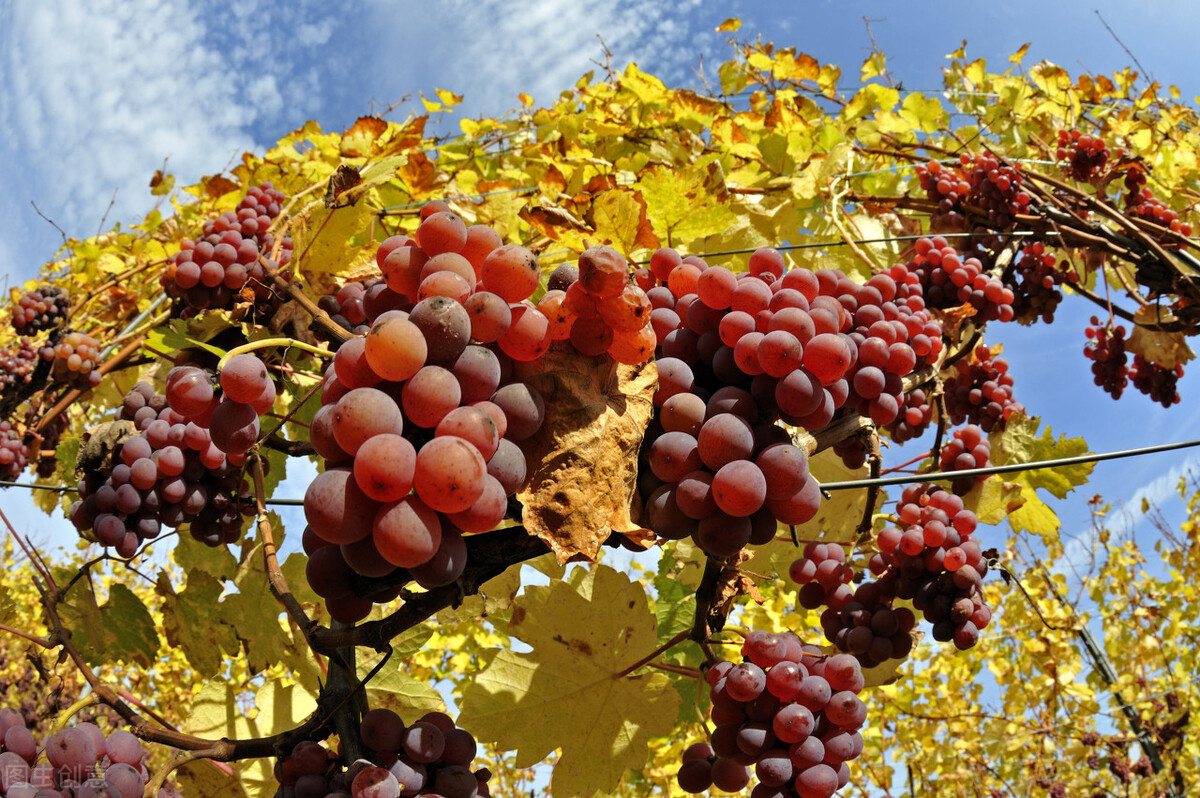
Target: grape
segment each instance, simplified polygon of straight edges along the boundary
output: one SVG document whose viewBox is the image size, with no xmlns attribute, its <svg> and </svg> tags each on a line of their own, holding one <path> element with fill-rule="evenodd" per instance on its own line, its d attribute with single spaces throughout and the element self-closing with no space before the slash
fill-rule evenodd
<svg viewBox="0 0 1200 798">
<path fill-rule="evenodd" d="M 380 504 L 369 497 L 357 484 L 350 469 L 343 467 L 328 469 L 316 477 L 306 490 L 304 505 L 306 521 L 318 536 L 331 543 L 349 543 L 362 539 L 371 533 Z"/>
<path fill-rule="evenodd" d="M 540 268 L 536 257 L 526 248 L 515 245 L 503 245 L 490 252 L 484 260 L 480 272 L 480 283 L 484 290 L 496 294 L 508 302 L 519 302 L 531 295 L 537 287 L 540 276 Z"/>
<path fill-rule="evenodd" d="M 495 354 L 487 348 L 476 345 L 468 345 L 464 350 L 448 367 L 458 381 L 461 394 L 461 401 L 464 405 L 486 400 L 498 389 L 501 378 L 501 365 Z"/>
<path fill-rule="evenodd" d="M 439 759 L 444 751 L 445 739 L 443 732 L 431 722 L 419 721 L 408 728 L 404 735 L 403 744 L 404 752 L 415 762 L 427 764 Z"/>
<path fill-rule="evenodd" d="M 458 381 L 452 372 L 439 366 L 425 366 L 412 376 L 404 386 L 401 393 L 401 405 L 407 418 L 419 427 L 434 428 L 453 409 L 459 406 L 461 399 L 461 391 Z"/>
<path fill-rule="evenodd" d="M 373 325 L 365 341 L 365 352 L 366 358 L 373 371 L 388 380 L 399 381 L 410 379 L 425 363 L 428 350 L 425 338 L 420 329 L 406 318 L 384 316 Z"/>
<path fill-rule="evenodd" d="M 243 454 L 256 444 L 260 429 L 258 413 L 251 406 L 233 401 L 227 400 L 220 403 L 213 412 L 209 425 L 213 444 L 219 449 L 227 454 Z"/>
<path fill-rule="evenodd" d="M 705 466 L 715 471 L 735 460 L 748 460 L 752 455 L 754 443 L 753 430 L 745 419 L 730 413 L 720 413 L 708 419 L 701 428 L 698 438 L 698 449 L 700 457 Z"/>
<path fill-rule="evenodd" d="M 523 453 L 519 447 L 508 438 L 502 438 L 499 442 L 496 453 L 487 461 L 487 472 L 500 483 L 504 490 L 506 495 L 512 495 L 525 484 L 527 464 Z"/>
<path fill-rule="evenodd" d="M 385 708 L 376 708 L 367 712 L 362 716 L 360 733 L 363 741 L 370 749 L 380 752 L 397 752 L 401 749 L 405 726 L 402 719 L 392 710 Z M 297 756 L 297 752 L 293 750 L 293 757 Z"/>
<path fill-rule="evenodd" d="M 467 440 L 477 448 L 485 461 L 491 458 L 499 446 L 500 435 L 495 423 L 489 415 L 481 409 L 473 407 L 459 407 L 452 410 L 438 422 L 435 432 L 435 436 L 453 435 Z"/>
<path fill-rule="evenodd" d="M 342 450 L 353 457 L 364 443 L 376 436 L 387 434 L 399 436 L 403 429 L 403 420 L 400 409 L 392 397 L 377 388 L 356 388 L 347 393 L 335 403 L 331 425 L 335 440 Z"/>
<path fill-rule="evenodd" d="M 595 246 L 586 250 L 580 255 L 578 283 L 591 294 L 597 297 L 611 297 L 620 294 L 627 284 L 629 276 L 628 264 L 623 256 L 611 247 L 603 246 Z"/>
<path fill-rule="evenodd" d="M 475 447 L 468 441 L 455 436 L 448 435 L 435 438 L 424 445 L 417 454 L 414 482 L 416 494 L 433 509 L 448 513 L 460 512 L 470 507 L 483 492 L 487 470 L 486 462 Z"/>
<path fill-rule="evenodd" d="M 507 301 L 502 297 L 489 291 L 478 291 L 467 298 L 463 306 L 467 310 L 471 325 L 471 337 L 483 343 L 497 342 L 506 333 L 511 325 L 511 309 Z"/>
<path fill-rule="evenodd" d="M 419 301 L 409 314 L 408 321 L 420 330 L 426 342 L 427 354 L 426 363 L 442 363 L 451 362 L 461 355 L 471 338 L 471 318 L 466 308 L 456 300 L 443 296 L 435 296 Z"/>
<path fill-rule="evenodd" d="M 426 562 L 409 568 L 409 573 L 418 584 L 427 589 L 439 587 L 453 583 L 460 577 L 465 567 L 467 558 L 467 550 L 465 542 L 459 530 L 450 524 L 444 524 L 442 530 L 441 541 L 434 555 Z M 450 518 L 456 522 L 460 514 L 456 514 Z"/>
<path fill-rule="evenodd" d="M 535 434 L 542 425 L 545 415 L 545 407 L 542 397 L 533 387 L 522 383 L 511 383 L 500 388 L 489 399 L 504 412 L 507 422 L 506 438 L 515 442 L 525 440 Z"/>
<path fill-rule="evenodd" d="M 525 362 L 534 360 L 547 352 L 552 341 L 549 320 L 535 308 L 519 304 L 512 306 L 510 326 L 506 333 L 499 339 L 498 344 L 503 352 L 516 361 Z"/>
<path fill-rule="evenodd" d="M 391 564 L 403 568 L 413 567 L 429 561 L 440 545 L 442 532 L 441 522 L 437 513 L 416 496 L 409 496 L 398 501 L 383 505 L 374 520 L 373 539 L 381 555 Z"/>
<path fill-rule="evenodd" d="M 408 495 L 412 487 L 416 458 L 416 451 L 410 442 L 399 434 L 383 433 L 368 438 L 359 448 L 353 464 L 354 481 L 370 499 L 381 502 L 395 501 Z"/>
<path fill-rule="evenodd" d="M 269 378 L 265 364 L 254 354 L 240 354 L 227 361 L 221 370 L 220 377 L 221 387 L 227 399 L 242 403 L 250 403 L 265 392 Z"/>
<path fill-rule="evenodd" d="M 356 775 L 352 783 L 351 791 L 353 798 L 400 798 L 402 790 L 399 781 L 389 770 L 374 765 L 363 769 Z"/>
<path fill-rule="evenodd" d="M 750 516 L 762 506 L 766 496 L 767 484 L 762 471 L 753 463 L 748 460 L 734 460 L 720 467 L 713 478 L 712 485 L 713 498 L 720 509 L 729 515 L 737 517 Z"/>
</svg>

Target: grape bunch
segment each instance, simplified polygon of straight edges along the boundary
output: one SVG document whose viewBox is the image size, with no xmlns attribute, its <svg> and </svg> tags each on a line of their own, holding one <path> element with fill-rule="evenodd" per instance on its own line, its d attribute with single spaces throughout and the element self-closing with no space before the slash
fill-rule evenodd
<svg viewBox="0 0 1200 798">
<path fill-rule="evenodd" d="M 28 338 L 21 337 L 17 343 L 5 352 L 0 354 L 0 393 L 6 394 L 15 387 L 29 384 L 32 380 L 34 371 L 40 358 L 39 349 L 33 345 Z"/>
<path fill-rule="evenodd" d="M 1135 353 L 1133 362 L 1128 368 L 1128 378 L 1138 390 L 1149 396 L 1151 400 L 1167 408 L 1181 401 L 1177 389 L 1177 382 L 1184 374 L 1183 364 L 1177 363 L 1173 368 L 1166 368 L 1146 360 L 1140 353 Z"/>
<path fill-rule="evenodd" d="M 1003 358 L 994 356 L 990 348 L 980 343 L 968 359 L 960 360 L 955 366 L 954 375 L 944 381 L 943 388 L 947 411 L 953 424 L 971 423 L 979 425 L 985 432 L 1002 431 L 1010 417 L 1015 413 L 1024 412 L 1024 406 L 1013 399 L 1013 378 L 1008 371 L 1008 362 Z"/>
<path fill-rule="evenodd" d="M 1077 130 L 1059 130 L 1057 136 L 1056 160 L 1060 162 L 1065 175 L 1082 182 L 1092 182 L 1103 174 L 1108 163 L 1110 152 L 1101 137 L 1084 134 Z"/>
<path fill-rule="evenodd" d="M 0 421 L 0 478 L 9 481 L 15 480 L 25 469 L 29 462 L 30 448 L 24 441 L 22 436 L 9 420 Z"/>
<path fill-rule="evenodd" d="M 78 331 L 65 331 L 63 334 L 40 349 L 40 355 L 43 360 L 50 362 L 52 379 L 68 386 L 81 389 L 94 388 L 100 383 L 102 375 L 98 369 L 100 354 L 100 342 L 91 336 Z"/>
<path fill-rule="evenodd" d="M 1085 333 L 1089 340 L 1084 349 L 1084 356 L 1093 361 L 1091 367 L 1095 384 L 1101 387 L 1115 399 L 1120 398 L 1128 382 L 1128 359 L 1125 349 L 1125 332 L 1124 326 L 1100 325 L 1098 317 L 1093 316 L 1090 320 L 1091 326 L 1086 328 Z"/>
<path fill-rule="evenodd" d="M 939 467 L 943 472 L 960 471 L 987 467 L 990 462 L 990 442 L 978 426 L 971 424 L 953 431 L 951 437 L 942 448 L 939 457 Z M 966 494 L 977 484 L 985 480 L 986 476 L 964 476 L 955 479 L 952 484 L 952 491 L 961 496 Z"/>
<path fill-rule="evenodd" d="M 1058 305 L 1063 298 L 1058 286 L 1073 273 L 1056 268 L 1056 259 L 1052 253 L 1046 252 L 1043 242 L 1033 242 L 1023 247 L 1014 267 L 1014 298 L 1012 304 L 1015 320 L 1027 327 L 1040 319 L 1046 323 L 1051 323 Z"/>
<path fill-rule="evenodd" d="M 916 165 L 915 170 L 919 184 L 929 199 L 938 203 L 937 212 L 934 216 L 948 226 L 958 228 L 964 226 L 965 220 L 962 210 L 962 203 L 971 190 L 971 184 L 960 170 L 931 159 L 928 163 Z"/>
<path fill-rule="evenodd" d="M 849 585 L 854 576 L 854 570 L 846 562 L 845 552 L 840 545 L 813 541 L 806 544 L 801 557 L 792 562 L 789 568 L 789 577 L 801 587 L 798 596 L 799 603 L 808 610 L 824 606 L 840 609 L 852 598 L 853 590 Z"/>
<path fill-rule="evenodd" d="M 255 355 L 244 353 L 230 358 L 221 368 L 219 379 L 220 394 L 215 391 L 209 372 L 194 366 L 179 366 L 168 372 L 165 393 L 167 404 L 186 424 L 190 422 L 207 431 L 211 443 L 235 466 L 243 466 L 245 455 L 257 442 L 261 431 L 260 416 L 265 415 L 273 405 L 277 391 L 264 363 Z"/>
<path fill-rule="evenodd" d="M 907 265 L 909 271 L 918 275 L 926 302 L 931 308 L 946 309 L 966 304 L 972 306 L 981 321 L 1011 321 L 1015 316 L 1013 307 L 1014 293 L 998 279 L 985 274 L 983 265 L 977 257 L 962 258 L 942 236 L 918 239 L 914 244 L 915 255 Z"/>
<path fill-rule="evenodd" d="M 1006 230 L 1014 224 L 1016 215 L 1024 210 L 1031 200 L 1030 195 L 1022 189 L 1022 176 L 1017 164 L 1006 164 L 990 153 L 979 153 L 972 155 L 960 154 L 960 163 L 971 187 L 966 202 L 983 210 L 987 215 L 987 226 L 994 230 Z"/>
<path fill-rule="evenodd" d="M 629 283 L 629 267 L 624 257 L 611 247 L 597 246 L 585 250 L 580 257 L 571 279 L 565 271 L 559 273 L 559 280 L 567 287 L 539 301 L 539 306 L 580 353 L 594 358 L 606 354 L 623 363 L 638 364 L 652 357 L 656 344 L 656 336 L 651 322 L 652 306 L 642 287 Z"/>
<path fill-rule="evenodd" d="M 765 247 L 751 254 L 748 271 L 742 274 L 663 248 L 651 257 L 649 270 L 636 273 L 652 306 L 651 322 L 658 344 L 657 422 L 642 447 L 653 478 L 643 481 L 649 527 L 667 538 L 693 537 L 706 552 L 721 557 L 772 538 L 776 522 L 799 524 L 813 517 L 819 505 L 819 490 L 807 471 L 807 453 L 792 445 L 776 420 L 816 431 L 829 423 L 841 408 L 855 409 L 883 425 L 896 420 L 903 397 L 902 378 L 936 357 L 942 347 L 940 326 L 925 308 L 917 278 L 901 265 L 860 285 L 836 270 L 786 269 L 779 251 Z"/>
<path fill-rule="evenodd" d="M 107 796 L 126 798 L 141 798 L 150 775 L 145 765 L 145 752 L 139 739 L 127 731 L 118 728 L 107 735 L 93 722 L 81 722 L 64 728 L 45 739 L 43 748 L 18 711 L 0 708 L 0 793 L 7 798 L 101 798 Z M 157 793 L 158 798 L 180 795 L 173 787 L 165 787 Z"/>
<path fill-rule="evenodd" d="M 371 759 L 359 759 L 346 768 L 335 754 L 316 742 L 304 741 L 296 745 L 289 755 L 277 761 L 274 774 L 281 785 L 276 798 L 324 798 L 328 796 L 347 796 L 351 798 L 381 798 L 405 796 L 427 796 L 441 798 L 486 798 L 490 795 L 488 784 L 491 774 L 486 768 L 469 769 L 477 752 L 477 743 L 470 733 L 458 727 L 450 717 L 440 712 L 430 712 L 408 727 L 391 709 L 378 708 L 367 711 L 362 717 L 360 731 L 363 742 L 371 753 Z"/>
<path fill-rule="evenodd" d="M 691 745 L 683 754 L 676 781 L 684 792 L 699 793 L 714 787 L 729 792 L 740 792 L 756 777 L 758 782 L 751 794 L 757 798 L 828 798 L 849 782 L 849 762 L 862 754 L 863 739 L 859 731 L 866 718 L 867 707 L 858 696 L 865 683 L 859 662 L 846 654 L 825 657 L 816 646 L 803 645 L 793 633 L 774 634 L 757 631 L 749 633 L 742 648 L 744 662 L 719 661 L 708 670 L 713 728 L 708 742 Z"/>
<path fill-rule="evenodd" d="M 921 436 L 932 422 L 933 414 L 933 409 L 930 403 L 930 396 L 926 390 L 918 388 L 909 393 L 904 395 L 904 401 L 899 410 L 896 420 L 887 426 L 888 433 L 895 443 L 900 444 Z"/>
<path fill-rule="evenodd" d="M 285 200 L 284 194 L 267 182 L 250 188 L 238 207 L 204 223 L 200 240 L 183 239 L 181 250 L 172 256 L 159 282 L 168 296 L 180 299 L 191 310 L 230 307 L 238 298 L 269 305 L 275 298 L 263 264 L 287 277 L 292 245 L 290 237 L 282 239 L 278 265 L 269 256 L 275 242 L 268 230 Z"/>
<path fill-rule="evenodd" d="M 496 246 L 489 227 L 466 227 L 454 213 L 436 210 L 420 223 L 416 241 L 396 235 L 380 244 L 386 285 L 398 295 L 420 297 L 409 311 L 386 310 L 373 321 L 367 335 L 342 344 L 325 376 L 321 406 L 311 423 L 311 441 L 327 466 L 305 492 L 309 581 L 334 618 L 352 623 L 366 616 L 375 601 L 389 601 L 395 590 L 360 598 L 351 587 L 354 574 L 378 578 L 404 567 L 422 587 L 450 584 L 463 572 L 466 550 L 463 534 L 491 531 L 507 514 L 508 500 L 525 482 L 526 462 L 518 443 L 534 435 L 542 424 L 546 407 L 537 391 L 513 376 L 515 362 L 535 360 L 549 348 L 548 321 L 527 301 L 541 274 L 531 253 L 519 246 Z M 480 263 L 479 283 L 472 263 L 463 251 Z M 468 286 L 448 297 L 444 289 Z"/>
<path fill-rule="evenodd" d="M 914 643 L 912 632 L 916 624 L 915 614 L 905 606 L 894 607 L 894 596 L 888 594 L 884 583 L 867 581 L 857 586 L 844 601 L 839 596 L 836 602 L 831 601 L 820 617 L 823 634 L 840 650 L 851 654 L 865 667 L 872 667 L 891 659 L 901 659 L 908 655 Z"/>
<path fill-rule="evenodd" d="M 88 468 L 77 485 L 81 499 L 72 504 L 68 515 L 77 530 L 114 549 L 121 557 L 131 557 L 143 542 L 157 538 L 163 526 L 174 527 L 188 522 L 192 537 L 211 546 L 237 541 L 241 536 L 244 512 L 252 512 L 253 505 L 240 471 L 215 444 L 210 429 L 190 421 L 167 405 L 166 397 L 156 394 L 149 384 L 141 381 L 125 397 L 117 418 L 132 421 L 140 432 L 123 440 L 114 451 L 109 474 Z"/>
<path fill-rule="evenodd" d="M 58 327 L 63 321 L 69 308 L 69 293 L 59 286 L 41 285 L 21 296 L 14 308 L 12 322 L 14 330 L 20 335 L 30 336 L 42 331 Z"/>
<path fill-rule="evenodd" d="M 1190 236 L 1192 228 L 1190 224 L 1181 221 L 1179 213 L 1168 206 L 1161 200 L 1157 198 L 1149 188 L 1142 188 L 1138 190 L 1130 190 L 1125 196 L 1125 212 L 1131 216 L 1151 222 L 1184 236 Z M 1169 243 L 1173 241 L 1169 238 L 1165 240 Z"/>
<path fill-rule="evenodd" d="M 410 311 L 413 303 L 406 297 L 392 291 L 382 277 L 347 283 L 335 293 L 322 296 L 318 302 L 318 307 L 328 313 L 335 323 L 356 335 L 364 335 L 369 332 L 370 326 L 381 314 L 389 310 Z M 324 330 L 316 327 L 317 334 L 328 339 Z"/>
<path fill-rule="evenodd" d="M 912 600 L 913 604 L 933 626 L 933 637 L 940 642 L 952 641 L 962 651 L 975 645 L 980 631 L 990 622 L 991 612 L 983 600 L 982 580 L 989 568 L 979 545 L 971 536 L 977 525 L 976 514 L 964 508 L 961 498 L 935 485 L 918 484 L 905 487 L 896 517 L 903 527 L 889 526 L 880 531 L 876 540 L 879 551 L 871 560 L 870 569 L 885 596 Z"/>
</svg>

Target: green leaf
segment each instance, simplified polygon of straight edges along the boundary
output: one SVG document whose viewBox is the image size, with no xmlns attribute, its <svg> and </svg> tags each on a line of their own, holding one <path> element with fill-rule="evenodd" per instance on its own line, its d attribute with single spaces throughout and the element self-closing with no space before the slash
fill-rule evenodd
<svg viewBox="0 0 1200 798">
<path fill-rule="evenodd" d="M 418 680 L 407 674 L 403 669 L 407 656 L 403 656 L 396 650 L 386 663 L 367 685 L 368 704 L 373 708 L 382 707 L 392 709 L 410 724 L 429 711 L 445 711 L 445 703 L 440 693 L 425 681 Z M 379 662 L 383 654 L 372 653 L 359 658 L 357 666 L 359 679 L 364 679 Z M 425 629 L 425 640 L 432 632 L 432 627 L 423 626 L 416 629 Z"/>
<path fill-rule="evenodd" d="M 225 653 L 236 652 L 238 643 L 234 630 L 221 621 L 219 600 L 223 590 L 222 584 L 205 571 L 194 571 L 189 574 L 186 588 L 181 594 L 175 592 L 166 573 L 160 573 L 157 583 L 157 591 L 163 599 L 162 612 L 164 626 L 169 644 L 180 648 L 200 678 L 210 678 L 220 670 Z"/>
<path fill-rule="evenodd" d="M 640 672 L 619 678 L 615 675 L 658 647 L 653 615 L 648 611 L 644 590 L 626 576 L 604 565 L 588 571 L 577 591 L 562 580 L 545 587 L 530 586 L 514 604 L 509 633 L 533 647 L 529 654 L 500 650 L 481 674 L 464 689 L 460 725 L 471 729 L 478 739 L 495 742 L 506 750 L 517 750 L 516 765 L 523 768 L 542 760 L 557 747 L 562 751 L 551 778 L 554 794 L 586 797 L 616 787 L 626 769 L 645 766 L 649 738 L 667 734 L 673 727 L 681 699 L 664 674 Z"/>
<path fill-rule="evenodd" d="M 197 571 L 202 571 L 221 581 L 233 579 L 237 569 L 237 561 L 225 546 L 212 548 L 186 534 L 178 536 L 178 540 L 172 552 L 173 560 L 188 574 Z"/>
<path fill-rule="evenodd" d="M 253 674 L 286 659 L 291 641 L 280 621 L 284 609 L 271 592 L 264 565 L 260 544 L 255 544 L 244 557 L 235 580 L 238 592 L 227 595 L 221 603 L 219 618 L 234 630 L 245 649 L 248 667 Z M 277 515 L 273 520 L 273 529 L 283 529 Z"/>
<path fill-rule="evenodd" d="M 205 343 L 219 332 L 228 329 L 230 324 L 226 314 L 219 312 L 202 314 L 193 320 L 175 319 L 169 321 L 165 327 L 156 328 L 147 333 L 145 346 L 154 351 L 169 354 L 196 347 L 206 350 L 219 358 L 225 355 L 225 350 Z"/>
<path fill-rule="evenodd" d="M 106 658 L 112 661 L 132 662 L 146 668 L 150 667 L 159 647 L 159 639 L 152 616 L 142 601 L 124 584 L 114 583 L 111 588 L 109 598 L 101 610 L 105 633 Z"/>
</svg>

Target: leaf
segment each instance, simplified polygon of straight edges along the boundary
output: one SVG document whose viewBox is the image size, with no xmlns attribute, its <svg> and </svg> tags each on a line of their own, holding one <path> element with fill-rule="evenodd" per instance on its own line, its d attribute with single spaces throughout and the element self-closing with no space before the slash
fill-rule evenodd
<svg viewBox="0 0 1200 798">
<path fill-rule="evenodd" d="M 163 598 L 162 613 L 164 627 L 169 645 L 180 648 L 200 678 L 210 678 L 221 668 L 224 652 L 236 652 L 238 644 L 234 630 L 222 623 L 220 617 L 219 599 L 223 589 L 221 584 L 210 575 L 202 571 L 193 571 L 188 577 L 187 587 L 181 594 L 175 592 L 166 573 L 160 573 L 156 585 L 158 594 Z"/>
<path fill-rule="evenodd" d="M 375 212 L 366 202 L 353 205 L 330 208 L 320 207 L 313 209 L 307 217 L 297 217 L 293 220 L 294 260 L 301 268 L 311 272 L 337 274 L 345 273 L 364 263 L 374 260 L 374 246 L 354 246 L 353 240 L 369 228 Z"/>
<path fill-rule="evenodd" d="M 445 703 L 438 691 L 426 682 L 418 680 L 403 671 L 404 663 L 407 658 L 396 651 L 367 685 L 368 702 L 372 708 L 383 707 L 392 709 L 409 723 L 428 712 L 445 710 Z M 372 653 L 360 658 L 358 664 L 358 677 L 363 680 L 379 662 L 383 654 Z M 433 632 L 431 627 L 417 627 L 426 629 L 425 640 Z"/>
<path fill-rule="evenodd" d="M 613 532 L 632 532 L 641 528 L 631 519 L 631 506 L 636 490 L 638 450 L 654 408 L 651 400 L 658 375 L 652 361 L 636 366 L 624 366 L 606 358 L 589 358 L 564 347 L 556 347 L 537 362 L 513 366 L 516 376 L 539 391 L 546 405 L 545 423 L 537 434 L 521 445 L 532 472 L 517 498 L 524 505 L 523 520 L 528 531 L 547 542 L 561 564 L 578 555 L 593 561 L 602 543 Z"/>
<path fill-rule="evenodd" d="M 233 629 L 244 646 L 249 670 L 255 673 L 285 659 L 290 641 L 280 622 L 283 608 L 271 592 L 265 570 L 260 543 L 256 543 L 244 557 L 234 581 L 239 592 L 228 594 L 221 602 L 219 619 Z M 272 514 L 271 522 L 274 529 L 282 529 L 283 525 L 277 515 Z"/>
<path fill-rule="evenodd" d="M 726 201 L 725 186 L 716 164 L 712 163 L 705 167 L 696 166 L 680 168 L 651 165 L 640 174 L 638 183 L 647 205 L 647 212 L 657 237 L 673 246 L 681 246 L 724 231 L 736 222 L 736 217 Z"/>
<path fill-rule="evenodd" d="M 1183 332 L 1160 332 L 1151 330 L 1139 325 L 1159 323 L 1159 309 L 1154 306 L 1144 306 L 1135 311 L 1132 331 L 1126 343 L 1126 350 L 1133 354 L 1140 354 L 1144 359 L 1165 369 L 1172 369 L 1178 364 L 1186 364 L 1196 357 L 1191 349 Z"/>
<path fill-rule="evenodd" d="M 236 775 L 229 766 L 206 759 L 187 761 L 173 772 L 183 789 L 185 795 L 202 795 L 208 798 L 243 798 L 247 795 Z"/>
<path fill-rule="evenodd" d="M 1048 425 L 1041 436 L 1037 437 L 1040 419 L 1019 414 L 1010 418 L 1003 433 L 992 436 L 991 457 L 993 464 L 1029 463 L 1038 461 L 1078 456 L 1087 453 L 1088 447 L 1084 439 L 1061 436 L 1055 440 Z M 1044 488 L 1062 500 L 1075 487 L 1086 483 L 1095 463 L 1081 463 L 1074 465 L 1040 468 L 1007 475 L 1007 479 L 1036 488 Z"/>
<path fill-rule="evenodd" d="M 110 590 L 109 599 L 101 609 L 101 616 L 105 633 L 106 658 L 111 661 L 122 661 L 136 663 L 144 668 L 149 668 L 159 648 L 159 639 L 152 616 L 142 600 L 124 584 L 114 583 Z"/>
<path fill-rule="evenodd" d="M 190 574 L 193 570 L 206 572 L 220 581 L 233 579 L 237 569 L 237 561 L 225 546 L 215 548 L 208 546 L 189 535 L 180 535 L 176 544 L 172 551 L 172 556 L 177 565 L 184 569 L 185 574 Z"/>
<path fill-rule="evenodd" d="M 522 105 L 527 108 L 532 107 L 534 103 L 534 98 L 526 93 L 522 92 L 518 94 L 518 98 Z"/>
<path fill-rule="evenodd" d="M 618 188 L 601 193 L 593 202 L 590 211 L 590 220 L 595 231 L 597 244 L 608 244 L 627 256 L 637 248 L 656 249 L 661 245 L 647 217 L 647 204 L 640 192 L 624 188 Z"/>
<path fill-rule="evenodd" d="M 732 17 L 726 19 L 714 29 L 718 32 L 735 32 L 740 29 L 742 23 L 740 18 Z"/>
<path fill-rule="evenodd" d="M 1031 44 L 1030 42 L 1026 42 L 1014 53 L 1007 58 L 1011 63 L 1020 64 L 1025 56 Z"/>
<path fill-rule="evenodd" d="M 928 133 L 938 131 L 947 121 L 946 113 L 939 99 L 935 97 L 928 97 L 918 92 L 912 92 L 905 99 L 901 107 L 900 116 L 913 127 Z"/>
<path fill-rule="evenodd" d="M 562 752 L 552 774 L 554 795 L 587 796 L 616 787 L 627 769 L 638 769 L 646 764 L 648 740 L 672 730 L 681 699 L 662 673 L 644 672 L 617 678 L 617 674 L 659 646 L 643 588 L 612 568 L 597 566 L 586 573 L 577 590 L 557 579 L 546 586 L 531 586 L 515 601 L 509 632 L 533 648 L 528 654 L 499 650 L 486 668 L 464 690 L 459 724 L 472 730 L 476 737 L 516 752 L 516 767 L 527 767 L 542 760 L 557 747 Z"/>
<path fill-rule="evenodd" d="M 169 174 L 165 174 L 160 170 L 156 170 L 150 181 L 151 194 L 154 196 L 162 196 L 170 193 L 174 186 L 175 179 L 174 175 Z"/>
<path fill-rule="evenodd" d="M 226 314 L 210 313 L 192 320 L 178 319 L 169 320 L 165 327 L 158 327 L 147 333 L 146 344 L 150 349 L 164 353 L 172 353 L 196 347 L 200 348 L 220 358 L 225 355 L 225 350 L 205 342 L 230 325 Z"/>
</svg>

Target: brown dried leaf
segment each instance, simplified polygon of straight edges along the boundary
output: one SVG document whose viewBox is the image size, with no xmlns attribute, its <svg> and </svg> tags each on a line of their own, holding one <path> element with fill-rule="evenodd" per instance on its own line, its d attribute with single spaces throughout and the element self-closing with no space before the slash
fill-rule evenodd
<svg viewBox="0 0 1200 798">
<path fill-rule="evenodd" d="M 631 506 L 636 495 L 637 453 L 653 411 L 652 398 L 658 376 L 653 361 L 637 366 L 620 365 L 607 358 L 590 358 L 558 345 L 540 360 L 514 368 L 517 377 L 537 389 L 546 403 L 546 421 L 541 430 L 522 445 L 528 462 L 536 465 L 518 498 L 524 506 L 523 520 L 527 530 L 547 543 L 561 564 L 572 559 L 594 560 L 602 543 L 612 532 L 645 534 L 631 516 Z"/>
<path fill-rule="evenodd" d="M 348 157 L 369 157 L 375 149 L 375 142 L 388 131 L 388 125 L 384 120 L 378 117 L 370 116 L 362 116 L 343 135 L 340 146 L 341 154 Z"/>
<path fill-rule="evenodd" d="M 1135 323 L 1126 345 L 1128 351 L 1135 354 L 1141 354 L 1143 358 L 1166 369 L 1174 368 L 1177 363 L 1185 364 L 1195 358 L 1194 352 L 1190 349 L 1185 335 L 1181 332 L 1171 333 L 1152 331 L 1138 325 L 1155 323 L 1172 320 L 1168 312 L 1163 311 L 1161 317 L 1158 309 L 1153 306 L 1146 306 L 1138 309 L 1134 316 Z"/>
<path fill-rule="evenodd" d="M 357 201 L 358 197 L 354 195 L 347 195 L 345 202 L 339 202 L 339 197 L 362 183 L 362 178 L 358 168 L 347 164 L 341 164 L 330 178 L 327 187 L 324 203 L 325 207 L 330 209 L 348 204 L 352 205 Z"/>
<path fill-rule="evenodd" d="M 970 318 L 978 313 L 975 308 L 968 303 L 957 307 L 946 309 L 941 311 L 944 336 L 954 344 L 961 339 L 962 330 Z"/>
<path fill-rule="evenodd" d="M 239 190 L 240 187 L 238 183 L 228 178 L 221 175 L 217 175 L 201 180 L 206 194 L 212 197 L 220 197 L 232 191 Z"/>
</svg>

